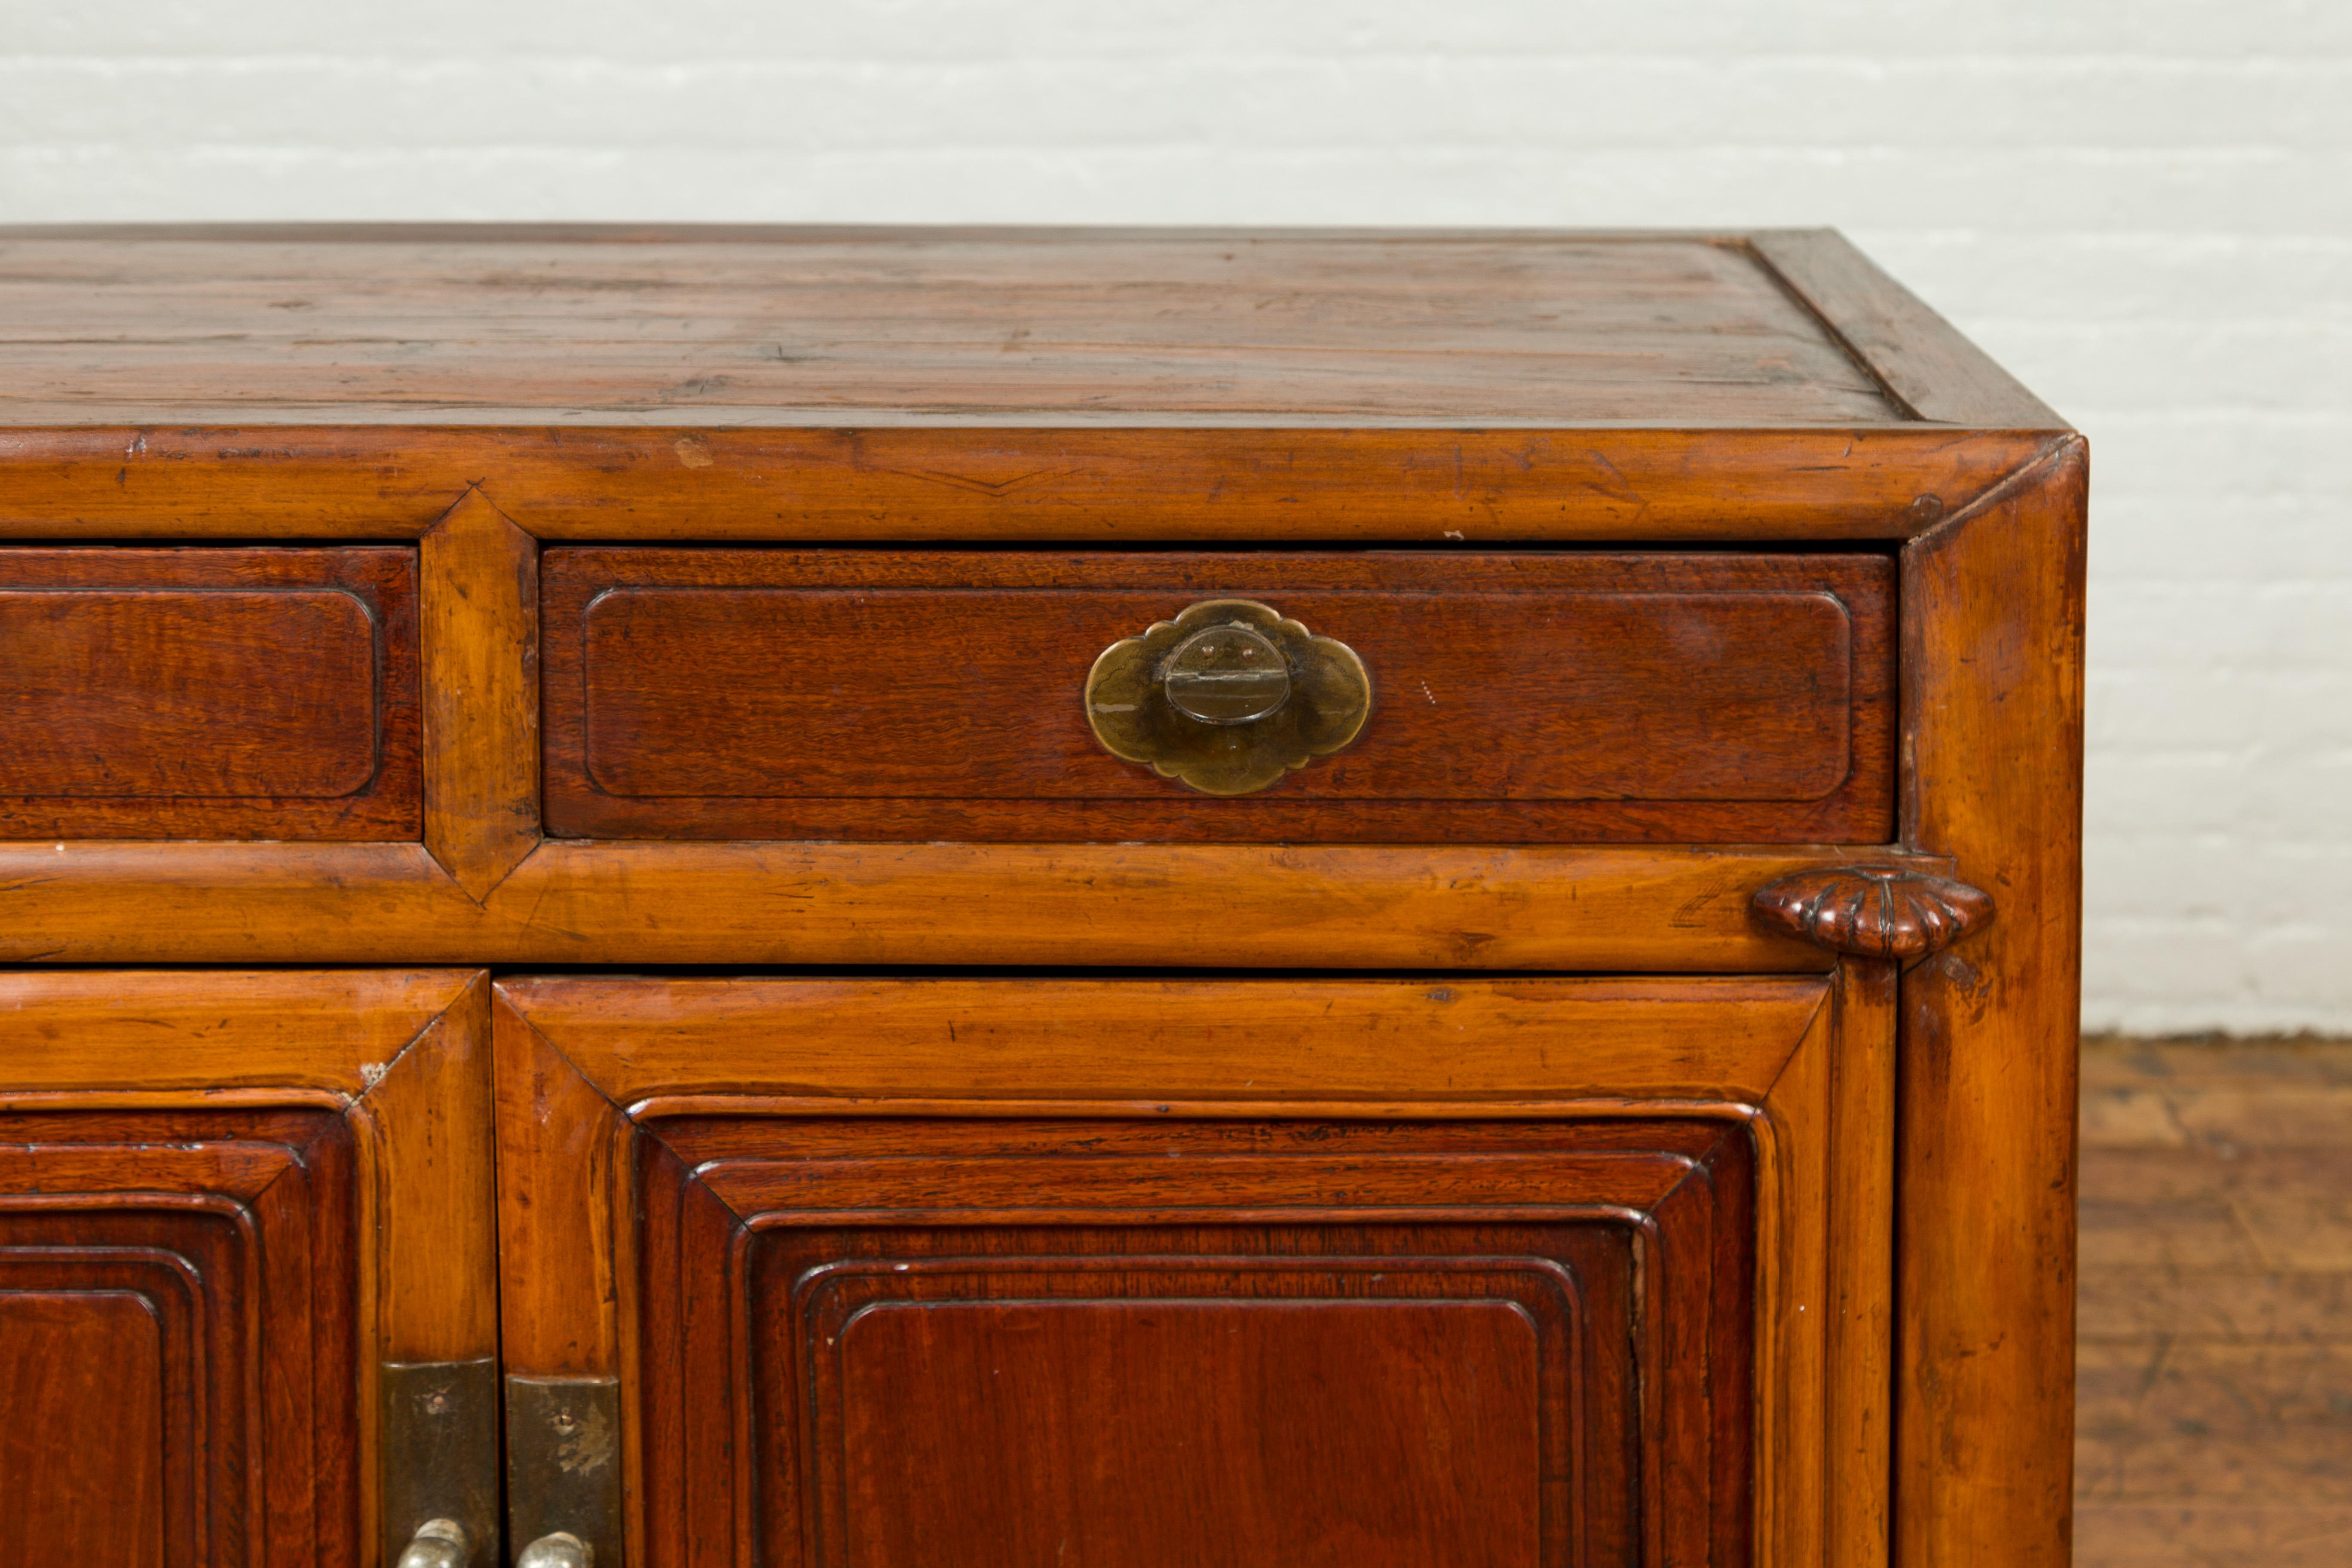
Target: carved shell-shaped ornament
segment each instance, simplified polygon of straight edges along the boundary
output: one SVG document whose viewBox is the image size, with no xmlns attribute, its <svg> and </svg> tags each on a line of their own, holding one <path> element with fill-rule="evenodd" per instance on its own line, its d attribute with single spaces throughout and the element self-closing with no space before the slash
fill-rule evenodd
<svg viewBox="0 0 2352 1568">
<path fill-rule="evenodd" d="M 1952 879 L 1904 871 L 1875 868 L 1837 868 L 1798 874 L 1769 884 L 1756 894 L 1752 906 L 1764 923 L 1822 947 L 1860 956 L 1911 963 L 1939 951 L 1989 923 L 1994 913 L 1991 897 L 1978 888 Z"/>
<path fill-rule="evenodd" d="M 1228 796 L 1262 791 L 1313 760 L 1343 750 L 1359 737 L 1371 709 L 1371 688 L 1364 665 L 1351 649 L 1257 601 L 1225 599 L 1202 602 L 1105 649 L 1092 668 L 1084 695 L 1093 733 L 1109 753 L 1208 795 Z"/>
</svg>

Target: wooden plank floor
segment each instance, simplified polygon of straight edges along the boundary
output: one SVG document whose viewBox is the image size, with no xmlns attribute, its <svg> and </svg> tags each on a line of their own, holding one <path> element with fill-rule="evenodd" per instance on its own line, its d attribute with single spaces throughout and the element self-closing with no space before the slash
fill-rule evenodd
<svg viewBox="0 0 2352 1568">
<path fill-rule="evenodd" d="M 2084 1053 L 2076 1558 L 2078 1568 L 2342 1565 L 2352 1563 L 2352 1041 L 2156 1042 L 2091 1038 Z"/>
</svg>

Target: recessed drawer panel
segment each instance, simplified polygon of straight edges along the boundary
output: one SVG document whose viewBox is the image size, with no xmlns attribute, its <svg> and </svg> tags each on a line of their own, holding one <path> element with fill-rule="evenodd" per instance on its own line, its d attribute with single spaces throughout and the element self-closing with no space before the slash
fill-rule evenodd
<svg viewBox="0 0 2352 1568">
<path fill-rule="evenodd" d="M 1892 830 L 1893 565 L 1885 556 L 1347 553 L 940 553 L 581 548 L 549 551 L 544 572 L 548 820 L 555 832 L 616 837 L 1209 840 L 1873 840 Z"/>
<path fill-rule="evenodd" d="M 331 549 L 0 549 L 0 834 L 6 837 L 415 839 L 421 829 L 415 554 L 405 548 Z"/>
</svg>

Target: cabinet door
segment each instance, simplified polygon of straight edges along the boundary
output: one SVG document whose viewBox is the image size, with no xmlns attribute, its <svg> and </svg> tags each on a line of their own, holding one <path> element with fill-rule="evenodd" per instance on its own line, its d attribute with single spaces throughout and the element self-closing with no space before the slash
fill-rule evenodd
<svg viewBox="0 0 2352 1568">
<path fill-rule="evenodd" d="M 502 1290 L 518 1540 L 559 1528 L 593 1540 L 597 1563 L 1111 1567 L 1858 1563 L 1884 1552 L 1888 980 L 1878 971 L 1840 980 L 519 980 L 501 984 L 497 1030 Z M 533 1452 L 583 1454 L 591 1429 L 610 1485 L 547 1508 Z M 533 1433 L 528 1410 L 561 1411 L 553 1430 Z"/>
<path fill-rule="evenodd" d="M 162 1568 L 376 1563 L 385 1536 L 423 1521 L 384 1516 L 408 1477 L 380 1486 L 381 1429 L 404 1429 L 386 1400 L 421 1386 L 402 1366 L 493 1365 L 487 976 L 468 971 L 233 973 L 64 972 L 0 974 L 0 1565 Z M 491 1491 L 474 1522 L 477 1541 L 491 1548 Z"/>
</svg>

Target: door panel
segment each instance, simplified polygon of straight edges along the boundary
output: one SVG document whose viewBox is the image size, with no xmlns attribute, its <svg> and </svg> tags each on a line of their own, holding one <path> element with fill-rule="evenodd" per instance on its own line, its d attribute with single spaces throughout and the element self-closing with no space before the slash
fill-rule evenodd
<svg viewBox="0 0 2352 1568">
<path fill-rule="evenodd" d="M 495 1323 L 480 1286 L 490 1271 L 484 975 L 460 972 L 228 974 L 63 973 L 0 975 L 0 1393 L 10 1416 L 0 1436 L 0 1495 L 12 1499 L 0 1563 L 74 1563 L 156 1568 L 376 1561 L 376 1363 L 493 1354 Z"/>
<path fill-rule="evenodd" d="M 21 1274 L 14 1287 L 0 1287 L 0 1405 L 8 1415 L 0 1430 L 0 1478 L 6 1478 L 10 1535 L 22 1537 L 18 1546 L 0 1545 L 0 1561 L 19 1562 L 28 1543 L 74 1542 L 79 1562 L 151 1568 L 163 1563 L 164 1364 L 162 1325 L 152 1298 L 135 1288 L 41 1290 L 25 1288 Z"/>
<path fill-rule="evenodd" d="M 564 980 L 507 981 L 496 1011 L 506 1346 L 511 1373 L 619 1384 L 622 1433 L 612 1463 L 636 1502 L 607 1552 L 653 1564 L 1492 1564 L 1817 1563 L 1843 1513 L 1878 1506 L 1865 1457 L 1826 1454 L 1834 1402 L 1870 1395 L 1830 1377 L 1830 1290 L 1868 1308 L 1885 1285 L 1843 1260 L 1873 1255 L 1867 1236 L 1828 1236 L 1832 1165 L 1865 1181 L 1885 1150 L 1883 1123 L 1828 1138 L 1837 1074 L 1878 1059 L 1842 1047 L 1838 980 L 1203 981 Z"/>
</svg>

